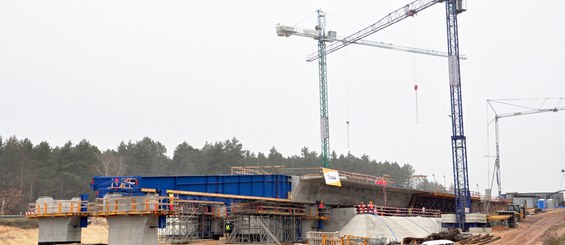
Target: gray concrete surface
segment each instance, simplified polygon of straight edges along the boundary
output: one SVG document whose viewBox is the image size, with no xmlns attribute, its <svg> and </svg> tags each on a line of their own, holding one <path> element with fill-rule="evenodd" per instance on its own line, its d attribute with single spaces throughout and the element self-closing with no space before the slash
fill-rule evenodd
<svg viewBox="0 0 565 245">
<path fill-rule="evenodd" d="M 390 241 L 396 241 L 400 242 L 404 237 L 410 237 L 423 238 L 433 233 L 441 232 L 441 224 L 440 219 L 436 218 L 412 217 L 398 217 L 378 216 L 369 214 L 355 215 L 339 232 L 340 236 L 352 235 L 373 238 L 385 237 Z"/>
<path fill-rule="evenodd" d="M 338 231 L 342 229 L 356 214 L 356 212 L 355 208 L 335 208 L 330 210 L 330 214 L 328 215 L 332 218 L 331 219 L 327 221 L 325 221 L 325 225 L 323 231 L 328 232 Z"/>
<path fill-rule="evenodd" d="M 385 206 L 384 189 L 385 188 L 387 193 L 386 206 L 400 207 L 407 208 L 411 199 L 412 195 L 420 192 L 414 190 L 392 187 L 385 187 L 377 185 L 352 182 L 347 180 L 341 180 L 342 187 L 330 186 L 326 185 L 322 177 L 302 176 L 292 176 L 292 200 L 298 202 L 313 202 L 317 200 L 322 200 L 326 203 L 331 204 L 335 204 L 339 203 L 343 206 L 352 206 L 363 202 L 368 203 L 369 199 L 376 205 Z"/>
<path fill-rule="evenodd" d="M 71 217 L 64 217 L 42 218 L 37 218 L 39 230 L 38 239 L 38 244 L 44 244 L 67 243 L 81 243 L 81 239 L 80 216 L 73 216 Z"/>
<path fill-rule="evenodd" d="M 154 215 L 130 215 L 128 216 L 113 216 L 107 217 L 109 236 L 109 240 L 108 238 L 109 245 L 129 245 L 133 244 L 140 245 L 158 245 L 158 216 Z"/>
</svg>

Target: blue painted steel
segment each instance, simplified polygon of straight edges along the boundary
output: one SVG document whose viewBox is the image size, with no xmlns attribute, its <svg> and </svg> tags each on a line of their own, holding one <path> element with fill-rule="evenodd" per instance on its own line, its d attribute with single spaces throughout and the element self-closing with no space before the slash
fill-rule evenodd
<svg viewBox="0 0 565 245">
<path fill-rule="evenodd" d="M 120 193 L 134 196 L 145 195 L 146 193 L 141 192 L 141 188 L 149 188 L 156 189 L 160 195 L 165 196 L 167 190 L 189 191 L 210 193 L 239 195 L 287 199 L 291 188 L 290 176 L 284 175 L 202 175 L 198 176 L 94 176 L 91 183 L 91 189 L 97 192 L 97 197 L 103 197 L 107 192 Z M 221 201 L 229 204 L 237 200 L 231 199 L 197 196 L 181 196 L 178 198 L 196 200 Z"/>
<path fill-rule="evenodd" d="M 166 228 L 166 217 L 168 217 L 164 215 L 160 215 L 159 217 L 158 215 L 158 228 Z"/>
<path fill-rule="evenodd" d="M 82 194 L 80 195 L 81 201 L 81 211 L 83 212 L 87 211 L 88 207 L 87 204 L 89 195 L 87 194 Z"/>
<path fill-rule="evenodd" d="M 80 195 L 81 203 L 81 207 L 80 211 L 82 212 L 86 212 L 88 208 L 87 204 L 89 195 L 87 194 L 82 194 Z M 88 225 L 88 217 L 80 217 L 80 227 L 83 228 L 87 227 Z"/>
<path fill-rule="evenodd" d="M 462 230 L 466 231 L 468 227 L 465 226 L 465 218 L 466 212 L 472 212 L 469 186 L 467 165 L 466 138 L 464 135 L 461 84 L 459 57 L 458 34 L 457 15 L 459 11 L 457 8 L 457 0 L 448 0 L 446 3 L 446 15 L 449 64 L 449 72 L 450 92 L 451 104 L 452 136 L 451 138 L 452 144 L 453 178 L 454 177 L 456 210 L 457 223 Z"/>
<path fill-rule="evenodd" d="M 80 227 L 82 228 L 86 228 L 88 225 L 88 218 L 90 217 L 80 217 Z"/>
</svg>

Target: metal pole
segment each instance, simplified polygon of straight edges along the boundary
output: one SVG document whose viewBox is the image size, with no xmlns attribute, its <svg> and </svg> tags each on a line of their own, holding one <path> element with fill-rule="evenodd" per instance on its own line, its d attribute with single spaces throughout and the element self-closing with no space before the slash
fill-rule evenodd
<svg viewBox="0 0 565 245">
<path fill-rule="evenodd" d="M 347 141 L 348 157 L 350 154 L 350 138 L 349 123 L 351 122 L 347 121 L 346 120 L 347 137 Z"/>
</svg>

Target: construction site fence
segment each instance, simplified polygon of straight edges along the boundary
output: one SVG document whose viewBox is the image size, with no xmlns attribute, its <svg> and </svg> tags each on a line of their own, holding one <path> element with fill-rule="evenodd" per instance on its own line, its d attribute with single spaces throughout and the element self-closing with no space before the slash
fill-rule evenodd
<svg viewBox="0 0 565 245">
<path fill-rule="evenodd" d="M 441 217 L 441 211 L 436 209 L 416 208 L 399 208 L 393 207 L 377 206 L 371 207 L 368 205 L 355 205 L 357 215 L 358 214 L 371 214 L 383 216 L 389 216 L 410 217 L 414 217 L 418 216 L 422 217 L 439 218 Z"/>
<path fill-rule="evenodd" d="M 340 237 L 338 232 L 315 232 L 311 231 L 306 234 L 309 245 L 383 245 L 388 244 L 389 240 L 385 237 L 378 237 L 374 238 L 364 237 L 359 236 L 347 235 Z"/>
</svg>

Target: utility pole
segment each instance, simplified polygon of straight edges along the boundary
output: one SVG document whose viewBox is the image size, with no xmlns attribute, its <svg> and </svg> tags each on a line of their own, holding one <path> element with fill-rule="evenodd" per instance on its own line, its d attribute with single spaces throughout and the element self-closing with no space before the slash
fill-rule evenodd
<svg viewBox="0 0 565 245">
<path fill-rule="evenodd" d="M 348 157 L 351 153 L 350 152 L 350 139 L 349 124 L 351 122 L 347 121 L 346 121 L 347 137 L 347 141 Z"/>
</svg>

